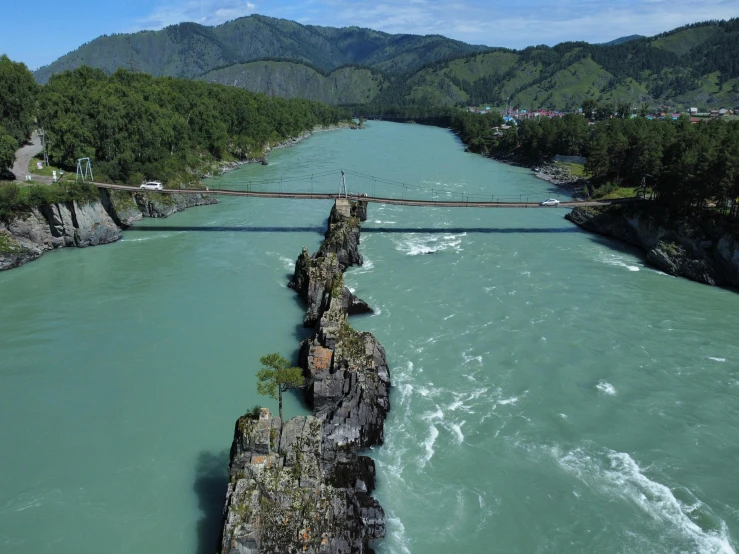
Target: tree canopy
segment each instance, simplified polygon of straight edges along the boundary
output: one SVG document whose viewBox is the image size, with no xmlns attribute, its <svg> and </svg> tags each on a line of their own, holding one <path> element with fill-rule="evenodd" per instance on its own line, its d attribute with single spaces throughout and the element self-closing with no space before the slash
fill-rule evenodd
<svg viewBox="0 0 739 554">
<path fill-rule="evenodd" d="M 675 213 L 686 213 L 710 203 L 720 206 L 729 206 L 733 215 L 739 215 L 739 121 L 715 120 L 693 123 L 685 116 L 676 121 L 640 118 L 628 119 L 616 117 L 590 125 L 586 117 L 571 114 L 560 118 L 541 118 L 521 120 L 517 127 L 496 135 L 490 126 L 482 125 L 483 119 L 478 116 L 478 125 L 466 125 L 467 133 L 460 133 L 461 138 L 474 150 L 499 156 L 516 158 L 533 163 L 547 160 L 558 154 L 583 156 L 587 157 L 586 169 L 594 185 L 607 184 L 617 186 L 639 187 L 644 182 L 655 191 L 655 195 Z"/>
<path fill-rule="evenodd" d="M 18 146 L 28 139 L 34 127 L 38 87 L 31 73 L 24 64 L 11 61 L 6 55 L 1 55 L 0 60 L 0 137 L 3 134 L 11 136 Z"/>
<path fill-rule="evenodd" d="M 304 379 L 302 369 L 298 367 L 291 367 L 289 362 L 278 353 L 273 353 L 261 357 L 259 361 L 263 367 L 257 372 L 257 390 L 259 394 L 268 396 L 279 401 L 279 416 L 282 421 L 282 393 L 291 388 L 296 388 L 304 386 Z"/>
<path fill-rule="evenodd" d="M 145 74 L 120 70 L 110 76 L 99 70 L 83 67 L 52 77 L 42 89 L 39 102 L 39 121 L 46 129 L 49 142 L 49 156 L 55 164 L 73 169 L 79 157 L 92 157 L 99 179 L 137 184 L 144 179 L 170 180 L 180 178 L 188 170 L 196 169 L 208 160 L 241 159 L 261 154 L 264 147 L 297 135 L 318 125 L 327 126 L 348 118 L 348 111 L 305 100 L 274 98 L 231 87 L 181 79 L 155 78 Z"/>
<path fill-rule="evenodd" d="M 0 126 L 0 173 L 11 168 L 14 162 L 15 154 L 18 145 L 15 138 L 5 132 L 2 126 Z"/>
</svg>

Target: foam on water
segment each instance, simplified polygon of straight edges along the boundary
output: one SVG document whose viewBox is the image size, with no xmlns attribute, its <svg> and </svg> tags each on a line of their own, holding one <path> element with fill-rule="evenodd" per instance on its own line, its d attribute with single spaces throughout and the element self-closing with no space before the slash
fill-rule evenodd
<svg viewBox="0 0 739 554">
<path fill-rule="evenodd" d="M 604 380 L 600 380 L 596 385 L 596 389 L 608 395 L 615 395 L 616 391 L 615 387 L 611 384 Z"/>
<path fill-rule="evenodd" d="M 625 262 L 623 257 L 618 254 L 614 254 L 613 252 L 601 251 L 600 254 L 599 261 L 608 265 L 625 268 L 632 272 L 640 272 L 640 267 Z"/>
<path fill-rule="evenodd" d="M 169 238 L 173 236 L 179 235 L 184 233 L 185 231 L 180 232 L 162 233 L 157 233 L 153 235 L 144 237 L 130 238 L 124 238 L 118 241 L 122 243 L 129 242 L 143 242 L 151 240 L 156 240 Z"/>
<path fill-rule="evenodd" d="M 14 499 L 7 502 L 0 508 L 0 514 L 8 514 L 14 512 L 21 512 L 48 504 L 59 504 L 62 494 L 59 489 L 45 490 L 35 494 L 29 493 L 25 493 L 20 495 Z"/>
<path fill-rule="evenodd" d="M 435 425 L 431 424 L 429 430 L 428 436 L 424 442 L 425 454 L 420 461 L 420 466 L 423 467 L 430 461 L 433 456 L 435 451 L 434 446 L 436 439 L 438 438 L 439 432 Z"/>
<path fill-rule="evenodd" d="M 413 256 L 451 250 L 455 252 L 461 252 L 462 239 L 467 235 L 466 233 L 437 235 L 410 233 L 402 236 L 394 241 L 396 250 L 405 253 L 406 255 Z"/>
<path fill-rule="evenodd" d="M 405 532 L 405 527 L 400 519 L 390 512 L 386 515 L 387 527 L 387 536 L 392 538 L 393 543 L 395 543 L 399 549 L 398 551 L 393 550 L 393 554 L 397 553 L 400 554 L 411 554 L 410 545 Z"/>
<path fill-rule="evenodd" d="M 726 362 L 726 360 L 725 358 L 715 357 L 710 357 L 709 355 L 708 359 L 711 360 L 718 362 Z"/>
<path fill-rule="evenodd" d="M 497 403 L 500 405 L 506 405 L 515 404 L 518 402 L 519 398 L 516 396 L 513 397 L 499 400 Z"/>
<path fill-rule="evenodd" d="M 557 457 L 558 464 L 565 470 L 573 473 L 578 479 L 597 492 L 625 499 L 651 517 L 655 523 L 660 523 L 664 525 L 668 534 L 675 538 L 690 541 L 694 546 L 695 552 L 717 554 L 736 554 L 730 543 L 726 523 L 719 519 L 715 529 L 702 529 L 690 516 L 699 510 L 703 514 L 712 515 L 710 508 L 686 491 L 691 498 L 689 505 L 677 499 L 670 488 L 644 475 L 637 462 L 626 453 L 598 448 L 591 452 L 579 447 L 560 457 L 556 448 L 551 450 Z"/>
<path fill-rule="evenodd" d="M 451 431 L 455 436 L 457 444 L 462 444 L 464 440 L 464 435 L 461 429 L 462 425 L 464 425 L 465 421 L 461 421 L 463 422 L 457 423 L 447 422 L 444 427 Z"/>
</svg>

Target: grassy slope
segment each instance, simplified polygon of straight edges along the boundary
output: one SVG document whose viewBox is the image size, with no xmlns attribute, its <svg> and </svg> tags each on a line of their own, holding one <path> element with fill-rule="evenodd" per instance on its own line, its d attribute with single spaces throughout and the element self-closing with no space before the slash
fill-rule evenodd
<svg viewBox="0 0 739 554">
<path fill-rule="evenodd" d="M 577 107 L 588 97 L 597 97 L 601 95 L 593 93 L 604 88 L 613 76 L 604 70 L 590 58 L 585 58 L 556 73 L 552 77 L 525 89 L 514 97 L 514 103 L 529 106 L 539 105 L 557 107 Z"/>
<path fill-rule="evenodd" d="M 697 46 L 705 42 L 716 35 L 717 33 L 722 32 L 718 27 L 712 26 L 706 26 L 682 30 L 674 33 L 667 36 L 658 38 L 650 43 L 654 47 L 673 52 L 679 55 L 684 55 Z"/>
<path fill-rule="evenodd" d="M 499 51 L 475 55 L 477 56 L 454 60 L 448 63 L 444 71 L 445 73 L 467 81 L 473 81 L 482 77 L 497 74 L 503 74 L 514 66 L 521 56 L 512 52 L 505 52 Z"/>
</svg>

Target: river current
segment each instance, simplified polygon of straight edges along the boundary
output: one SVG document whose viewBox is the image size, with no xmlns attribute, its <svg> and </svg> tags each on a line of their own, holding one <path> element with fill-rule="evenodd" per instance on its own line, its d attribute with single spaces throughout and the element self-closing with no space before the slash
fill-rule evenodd
<svg viewBox="0 0 739 554">
<path fill-rule="evenodd" d="M 739 338 L 736 331 L 739 294 L 667 276 L 645 265 L 641 255 L 621 244 L 582 232 L 563 219 L 565 209 L 453 209 L 370 205 L 361 243 L 365 266 L 347 271 L 346 282 L 377 313 L 352 319 L 356 329 L 373 331 L 387 351 L 394 385 L 384 445 L 370 451 L 378 466 L 377 497 L 388 514 L 388 537 L 376 546 L 378 553 L 733 553 L 739 543 Z M 0 550 L 4 553 L 211 553 L 218 538 L 234 420 L 257 402 L 276 410 L 276 402 L 256 396 L 258 357 L 273 351 L 296 355 L 304 309 L 286 283 L 302 246 L 317 249 L 331 202 L 225 198 L 219 205 L 196 208 L 164 220 L 144 220 L 111 246 L 57 251 L 0 276 Z M 320 133 L 292 148 L 272 153 L 270 166 L 248 166 L 208 182 L 212 187 L 282 179 L 283 190 L 337 190 L 340 167 L 356 173 L 347 175 L 349 190 L 401 196 L 404 190 L 381 179 L 468 194 L 545 198 L 558 193 L 526 171 L 466 153 L 452 132 L 439 128 L 371 122 L 366 130 Z M 287 416 L 308 413 L 297 394 L 286 401 Z"/>
</svg>

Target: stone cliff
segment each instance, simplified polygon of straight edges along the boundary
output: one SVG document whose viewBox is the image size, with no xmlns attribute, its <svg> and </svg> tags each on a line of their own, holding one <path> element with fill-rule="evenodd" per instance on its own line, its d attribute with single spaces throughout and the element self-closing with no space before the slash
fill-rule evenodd
<svg viewBox="0 0 739 554">
<path fill-rule="evenodd" d="M 296 263 L 295 273 L 290 284 L 308 304 L 305 323 L 315 328 L 314 336 L 301 344 L 299 365 L 304 369 L 306 399 L 313 408 L 314 416 L 294 418 L 283 424 L 263 408 L 259 417 L 245 416 L 237 421 L 231 453 L 230 477 L 224 514 L 221 554 L 295 553 L 301 552 L 334 554 L 371 553 L 371 540 L 384 537 L 386 530 L 384 510 L 370 495 L 375 485 L 374 461 L 357 453 L 362 448 L 382 444 L 384 422 L 389 409 L 390 376 L 384 349 L 372 334 L 354 331 L 347 321 L 353 307 L 361 303 L 343 285 L 343 271 L 351 265 L 359 264 L 359 220 L 367 207 L 339 199 L 332 211 L 325 241 L 313 257 L 304 249 Z"/>
<path fill-rule="evenodd" d="M 715 226 L 692 222 L 671 220 L 657 217 L 652 206 L 613 205 L 606 208 L 576 208 L 564 217 L 568 220 L 589 231 L 618 239 L 633 245 L 644 251 L 649 262 L 666 273 L 687 278 L 701 283 L 720 286 L 727 285 L 739 287 L 739 241 L 729 232 Z"/>
<path fill-rule="evenodd" d="M 99 189 L 99 200 L 88 203 L 69 202 L 42 206 L 6 222 L 0 220 L 0 270 L 10 269 L 36 259 L 47 251 L 64 247 L 85 247 L 111 243 L 121 239 L 120 231 L 145 217 L 165 217 L 189 207 L 218 203 L 214 196 L 206 194 L 169 195 L 147 192 L 130 192 Z"/>
</svg>

